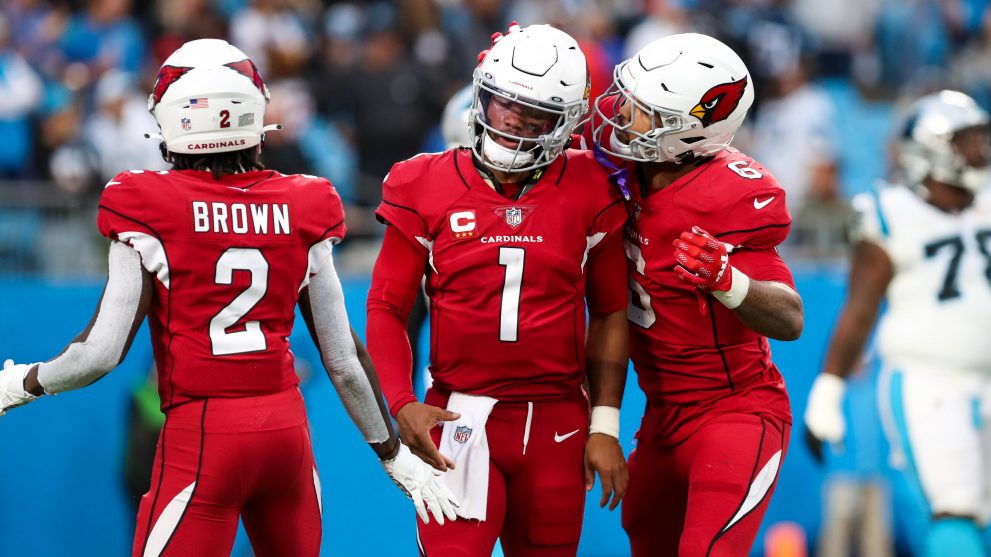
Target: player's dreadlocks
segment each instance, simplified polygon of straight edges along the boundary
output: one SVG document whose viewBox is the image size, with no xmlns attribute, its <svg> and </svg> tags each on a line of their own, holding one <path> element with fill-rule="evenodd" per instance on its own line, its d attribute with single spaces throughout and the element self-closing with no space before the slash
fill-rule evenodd
<svg viewBox="0 0 991 557">
<path fill-rule="evenodd" d="M 220 179 L 223 175 L 265 169 L 264 165 L 260 159 L 258 148 L 253 146 L 242 150 L 221 153 L 197 154 L 168 153 L 167 161 L 172 163 L 175 170 L 199 170 L 212 172 L 214 179 Z"/>
</svg>

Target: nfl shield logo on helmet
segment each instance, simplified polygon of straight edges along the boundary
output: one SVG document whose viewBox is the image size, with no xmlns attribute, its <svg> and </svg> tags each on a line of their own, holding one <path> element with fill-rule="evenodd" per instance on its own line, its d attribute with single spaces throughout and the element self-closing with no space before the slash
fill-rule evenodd
<svg viewBox="0 0 991 557">
<path fill-rule="evenodd" d="M 191 122 L 189 118 L 188 118 L 183 117 L 180 122 L 182 129 L 187 131 L 191 129 Z"/>
<path fill-rule="evenodd" d="M 464 444 L 468 441 L 472 433 L 473 429 L 466 426 L 458 426 L 455 431 L 453 437 L 456 442 Z"/>
</svg>

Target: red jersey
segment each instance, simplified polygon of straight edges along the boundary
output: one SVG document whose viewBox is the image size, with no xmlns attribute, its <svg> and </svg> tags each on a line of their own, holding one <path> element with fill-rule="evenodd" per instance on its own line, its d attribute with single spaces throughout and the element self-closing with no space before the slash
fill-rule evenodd
<svg viewBox="0 0 991 557">
<path fill-rule="evenodd" d="M 299 292 L 309 280 L 311 247 L 341 240 L 345 234 L 343 205 L 332 185 L 325 179 L 296 175 L 288 176 L 269 170 L 227 175 L 216 181 L 208 172 L 190 171 L 132 171 L 117 175 L 108 184 L 99 202 L 98 227 L 103 235 L 129 244 L 141 254 L 143 266 L 154 276 L 154 294 L 149 320 L 163 410 L 193 399 L 208 397 L 236 397 L 272 394 L 297 385 L 289 342 Z"/>
<path fill-rule="evenodd" d="M 766 338 L 743 324 L 732 311 L 708 296 L 706 315 L 701 314 L 695 289 L 676 276 L 673 241 L 696 225 L 734 246 L 729 262 L 754 279 L 780 282 L 794 287 L 791 273 L 774 248 L 785 239 L 792 223 L 781 187 L 765 168 L 749 157 L 729 148 L 705 162 L 669 186 L 644 197 L 635 165 L 629 166 L 630 222 L 626 229 L 626 248 L 630 280 L 631 355 L 640 385 L 652 403 L 689 404 L 719 400 L 721 408 L 768 411 L 790 422 L 790 411 L 782 377 L 773 363 Z"/>
<path fill-rule="evenodd" d="M 586 151 L 567 151 L 540 172 L 531 188 L 515 201 L 494 191 L 475 168 L 471 150 L 461 149 L 421 155 L 395 165 L 383 184 L 383 200 L 376 215 L 428 253 L 426 290 L 430 300 L 431 346 L 430 367 L 436 389 L 491 396 L 504 400 L 535 400 L 575 394 L 585 376 L 586 264 L 590 254 L 620 230 L 626 219 L 625 208 L 606 180 L 607 174 Z M 626 304 L 622 296 L 604 295 L 604 302 L 588 297 L 598 313 L 621 311 Z M 616 278 L 623 284 L 621 267 Z"/>
</svg>

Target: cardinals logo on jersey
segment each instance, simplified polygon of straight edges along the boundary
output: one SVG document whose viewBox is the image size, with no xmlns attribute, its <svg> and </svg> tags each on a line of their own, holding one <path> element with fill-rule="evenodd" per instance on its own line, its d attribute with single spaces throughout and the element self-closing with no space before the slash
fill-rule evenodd
<svg viewBox="0 0 991 557">
<path fill-rule="evenodd" d="M 724 120 L 729 117 L 737 107 L 746 89 L 748 77 L 744 76 L 740 80 L 717 85 L 708 90 L 702 97 L 698 104 L 689 113 L 698 118 L 705 127 Z"/>
</svg>

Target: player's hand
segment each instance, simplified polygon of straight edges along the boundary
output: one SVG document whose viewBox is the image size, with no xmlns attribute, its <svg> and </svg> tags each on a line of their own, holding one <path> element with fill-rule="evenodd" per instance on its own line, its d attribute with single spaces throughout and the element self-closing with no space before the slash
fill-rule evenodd
<svg viewBox="0 0 991 557">
<path fill-rule="evenodd" d="M 400 409 L 396 417 L 400 436 L 404 444 L 408 445 L 411 452 L 425 462 L 440 471 L 446 471 L 455 467 L 454 462 L 440 453 L 439 449 L 430 437 L 430 430 L 446 421 L 452 421 L 460 418 L 460 414 L 441 408 L 416 402 L 411 402 Z"/>
<path fill-rule="evenodd" d="M 3 369 L 0 373 L 0 417 L 9 409 L 24 405 L 38 398 L 24 390 L 24 378 L 35 364 L 15 364 L 10 358 L 3 363 Z"/>
<path fill-rule="evenodd" d="M 383 467 L 393 481 L 413 502 L 418 516 L 425 524 L 429 523 L 428 509 L 438 524 L 443 525 L 446 518 L 455 521 L 458 502 L 445 485 L 439 481 L 440 472 L 433 469 L 425 462 L 413 454 L 407 446 L 401 443 L 399 451 L 394 458 L 382 462 Z"/>
<path fill-rule="evenodd" d="M 728 256 L 733 247 L 720 241 L 697 226 L 690 232 L 684 232 L 673 243 L 675 259 L 677 263 L 675 270 L 680 279 L 694 286 L 701 292 L 728 291 L 732 287 L 732 274 Z"/>
<path fill-rule="evenodd" d="M 810 392 L 804 418 L 806 429 L 805 441 L 816 460 L 821 463 L 823 459 L 822 443 L 827 442 L 840 445 L 845 437 L 846 429 L 846 423 L 842 406 L 845 390 L 845 380 L 837 375 L 826 373 L 820 373 L 816 379 Z"/>
<path fill-rule="evenodd" d="M 606 505 L 612 496 L 612 501 L 609 505 L 609 510 L 615 509 L 619 504 L 628 486 L 628 474 L 627 463 L 618 440 L 612 436 L 600 433 L 591 433 L 586 441 L 584 462 L 586 491 L 591 491 L 593 486 L 595 473 L 598 472 L 602 488 L 602 497 L 600 501 L 600 508 Z"/>
</svg>

